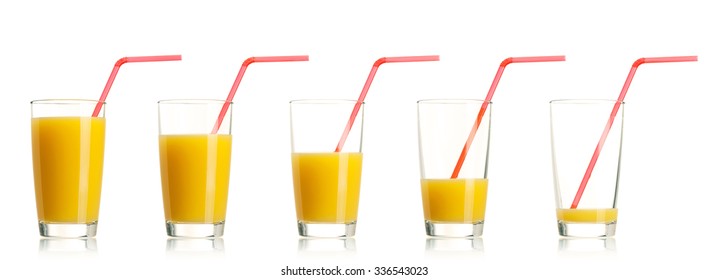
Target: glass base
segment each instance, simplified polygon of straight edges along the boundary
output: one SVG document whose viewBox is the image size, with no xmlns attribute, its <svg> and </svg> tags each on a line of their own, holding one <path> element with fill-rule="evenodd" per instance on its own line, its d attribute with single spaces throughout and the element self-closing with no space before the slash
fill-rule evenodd
<svg viewBox="0 0 708 280">
<path fill-rule="evenodd" d="M 84 238 L 95 237 L 97 229 L 97 222 L 85 224 L 56 223 L 49 223 L 41 221 L 39 223 L 39 229 L 41 237 L 62 238 Z"/>
<path fill-rule="evenodd" d="M 354 236 L 356 227 L 356 221 L 347 224 L 341 223 L 337 224 L 321 223 L 309 223 L 302 221 L 298 221 L 298 225 L 299 235 L 305 237 L 326 237 L 335 238 L 350 237 Z"/>
<path fill-rule="evenodd" d="M 483 221 L 476 223 L 438 223 L 431 221 L 426 220 L 425 223 L 426 233 L 428 236 L 441 237 L 482 237 L 484 223 Z"/>
<path fill-rule="evenodd" d="M 616 221 L 608 224 L 582 223 L 567 223 L 562 221 L 558 221 L 558 231 L 560 236 L 569 237 L 611 237 L 615 235 Z"/>
<path fill-rule="evenodd" d="M 167 235 L 171 237 L 196 238 L 207 238 L 222 237 L 224 230 L 224 222 L 217 223 L 213 224 L 205 224 L 183 223 L 174 223 L 170 221 L 166 222 Z"/>
</svg>

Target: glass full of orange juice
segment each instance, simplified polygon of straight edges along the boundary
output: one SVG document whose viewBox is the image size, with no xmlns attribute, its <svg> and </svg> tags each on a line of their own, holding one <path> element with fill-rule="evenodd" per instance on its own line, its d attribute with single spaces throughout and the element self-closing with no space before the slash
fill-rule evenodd
<svg viewBox="0 0 708 280">
<path fill-rule="evenodd" d="M 229 184 L 232 140 L 231 135 L 231 111 L 232 103 L 221 100 L 163 100 L 158 102 L 159 128 L 159 147 L 163 201 L 167 235 L 171 237 L 222 237 L 224 229 Z M 223 111 L 223 122 L 217 127 L 216 122 Z"/>
<path fill-rule="evenodd" d="M 348 124 L 350 115 L 357 101 L 351 100 L 295 100 L 290 102 L 291 128 L 292 172 L 297 220 L 300 237 L 354 237 L 357 220 L 363 156 L 361 150 L 364 103 L 360 104 L 360 111 L 352 123 Z M 341 149 L 336 150 L 345 129 L 348 125 L 352 126 Z"/>
<path fill-rule="evenodd" d="M 94 237 L 97 229 L 103 170 L 105 130 L 105 103 L 96 117 L 92 116 L 98 100 L 57 100 L 35 100 L 31 102 L 31 114 L 32 146 L 35 194 L 40 234 L 44 237 L 56 237 L 71 238 Z"/>
<path fill-rule="evenodd" d="M 618 214 L 617 201 L 622 144 L 624 103 L 613 100 L 554 100 L 550 102 L 551 124 L 551 141 L 557 224 L 560 236 L 577 237 L 610 237 L 615 235 Z M 608 129 L 608 120 L 615 106 L 617 110 L 612 124 Z M 592 158 L 597 153 L 597 158 L 591 173 L 587 173 Z M 586 175 L 588 180 L 582 192 L 578 191 Z M 598 142 L 606 131 L 608 135 L 600 147 Z M 599 146 L 601 153 L 596 152 Z"/>
<path fill-rule="evenodd" d="M 485 218 L 488 186 L 487 165 L 489 154 L 489 137 L 491 110 L 491 102 L 471 99 L 431 99 L 417 101 L 421 189 L 426 234 L 435 237 L 478 237 L 482 235 Z M 478 122 L 474 138 L 466 152 L 463 163 L 455 177 L 453 174 L 466 142 L 476 122 Z M 484 114 L 478 115 L 483 105 L 487 106 Z"/>
</svg>

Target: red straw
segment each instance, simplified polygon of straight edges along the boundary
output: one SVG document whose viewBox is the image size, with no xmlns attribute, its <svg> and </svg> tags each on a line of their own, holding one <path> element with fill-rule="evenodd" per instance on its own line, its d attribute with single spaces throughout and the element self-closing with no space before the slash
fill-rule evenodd
<svg viewBox="0 0 708 280">
<path fill-rule="evenodd" d="M 439 61 L 439 55 L 431 55 L 429 56 L 414 56 L 392 57 L 382 57 L 375 61 L 359 97 L 354 107 L 346 126 L 335 150 L 335 152 L 340 152 L 344 145 L 355 119 L 366 96 L 376 73 L 379 67 L 380 66 L 385 63 L 408 62 Z"/>
<path fill-rule="evenodd" d="M 565 61 L 565 56 L 539 56 L 537 57 L 511 57 L 502 61 L 485 99 L 481 107 L 471 131 L 459 157 L 456 165 L 451 176 L 452 179 L 457 178 L 465 159 L 469 149 L 478 129 L 482 119 L 491 100 L 506 66 L 512 63 L 542 62 Z"/>
<path fill-rule="evenodd" d="M 97 117 L 101 110 L 102 106 L 105 101 L 107 96 L 121 66 L 126 63 L 133 62 L 148 62 L 171 61 L 177 61 L 181 60 L 181 55 L 167 55 L 163 56 L 150 56 L 128 57 L 124 57 L 120 59 L 116 62 L 107 82 L 101 95 L 99 101 L 95 107 L 92 116 Z"/>
<path fill-rule="evenodd" d="M 618 98 L 614 106 L 607 124 L 593 154 L 588 167 L 580 184 L 579 188 L 571 205 L 571 209 L 576 209 L 585 189 L 598 158 L 601 150 L 608 135 L 615 117 L 618 112 L 619 108 L 625 97 L 629 87 L 637 69 L 641 64 L 648 63 L 682 62 L 697 61 L 697 56 L 679 56 L 675 57 L 654 57 L 637 59 L 632 66 Z"/>
<path fill-rule="evenodd" d="M 229 105 L 232 101 L 244 75 L 246 70 L 250 64 L 260 62 L 281 62 L 304 61 L 309 61 L 309 55 L 303 55 L 301 56 L 278 56 L 256 57 L 251 57 L 244 60 L 235 80 L 233 85 L 221 110 L 217 120 L 212 130 L 212 134 L 216 134 L 218 131 L 228 110 Z"/>
</svg>

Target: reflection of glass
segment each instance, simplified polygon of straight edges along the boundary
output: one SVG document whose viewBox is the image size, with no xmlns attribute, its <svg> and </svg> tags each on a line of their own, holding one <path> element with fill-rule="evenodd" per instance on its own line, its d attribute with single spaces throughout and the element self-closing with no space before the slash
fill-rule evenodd
<svg viewBox="0 0 708 280">
<path fill-rule="evenodd" d="M 218 255 L 223 253 L 225 249 L 223 238 L 168 238 L 166 245 L 166 252 L 173 255 L 178 255 L 183 254 L 191 256 L 195 254 L 214 255 Z"/>
<path fill-rule="evenodd" d="M 601 254 L 612 254 L 616 253 L 616 243 L 615 238 L 558 238 L 558 253 L 567 253 L 584 255 Z"/>
<path fill-rule="evenodd" d="M 298 248 L 301 253 L 321 254 L 338 253 L 352 253 L 356 252 L 356 242 L 354 238 L 299 238 Z"/>
<path fill-rule="evenodd" d="M 482 238 L 435 238 L 429 237 L 426 241 L 426 251 L 449 252 L 484 252 L 484 244 Z"/>
<path fill-rule="evenodd" d="M 78 239 L 70 238 L 40 238 L 39 249 L 40 252 L 45 255 L 92 255 L 97 253 L 97 242 L 95 238 L 82 238 Z"/>
</svg>

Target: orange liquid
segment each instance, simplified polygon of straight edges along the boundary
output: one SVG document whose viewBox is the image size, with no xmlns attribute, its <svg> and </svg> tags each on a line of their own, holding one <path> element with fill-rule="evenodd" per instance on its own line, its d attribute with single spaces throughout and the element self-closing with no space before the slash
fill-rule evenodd
<svg viewBox="0 0 708 280">
<path fill-rule="evenodd" d="M 33 162 L 36 202 L 38 217 L 40 221 L 47 223 L 75 223 L 86 224 L 98 221 L 103 166 L 105 131 L 105 118 L 89 117 L 42 117 L 32 119 L 32 140 Z"/>
<path fill-rule="evenodd" d="M 163 200 L 165 215 L 165 219 L 173 223 L 206 223 L 213 224 L 225 221 L 230 170 L 231 148 L 231 135 L 201 134 L 203 135 L 160 135 L 160 154 Z"/>
<path fill-rule="evenodd" d="M 297 216 L 299 221 L 311 223 L 351 223 L 357 220 L 358 205 L 362 164 L 362 153 L 292 153 L 293 178 Z"/>
<path fill-rule="evenodd" d="M 617 208 L 608 208 L 604 209 L 557 209 L 557 220 L 567 223 L 587 223 L 606 224 L 616 222 L 618 214 Z"/>
<path fill-rule="evenodd" d="M 486 207 L 487 191 L 488 183 L 487 179 L 421 179 L 421 186 L 425 221 L 426 220 L 437 223 L 476 223 L 484 221 Z"/>
</svg>

